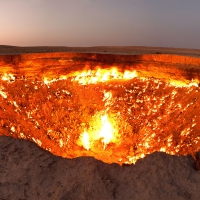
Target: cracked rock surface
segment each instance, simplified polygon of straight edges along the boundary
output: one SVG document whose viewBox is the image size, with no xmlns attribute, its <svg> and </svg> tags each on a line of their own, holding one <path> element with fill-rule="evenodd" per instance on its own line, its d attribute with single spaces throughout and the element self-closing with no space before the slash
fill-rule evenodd
<svg viewBox="0 0 200 200">
<path fill-rule="evenodd" d="M 0 136 L 0 200 L 7 200 L 26 199 L 34 200 L 39 199 L 43 200 L 50 199 L 64 200 L 71 199 L 85 200 L 98 199 L 145 199 L 172 199 L 200 199 L 200 171 L 196 171 L 194 167 L 194 161 L 191 156 L 171 156 L 164 153 L 154 153 L 145 157 L 144 159 L 138 160 L 135 165 L 126 165 L 120 166 L 117 164 L 107 164 L 90 157 L 83 157 L 72 159 L 66 159 L 52 155 L 52 154 L 40 148 L 35 144 L 29 141 L 21 140 L 4 136 Z"/>
</svg>

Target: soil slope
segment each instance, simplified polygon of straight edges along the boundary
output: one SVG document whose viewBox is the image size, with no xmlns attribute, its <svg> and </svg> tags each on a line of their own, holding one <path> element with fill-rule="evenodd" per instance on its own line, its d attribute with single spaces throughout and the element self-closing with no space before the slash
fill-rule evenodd
<svg viewBox="0 0 200 200">
<path fill-rule="evenodd" d="M 106 199 L 118 199 L 122 200 L 137 199 L 150 200 L 155 199 L 170 200 L 183 199 L 191 199 L 195 200 L 200 199 L 200 172 L 194 169 L 194 160 L 189 156 L 171 156 L 164 153 L 154 153 L 137 162 L 136 165 L 120 166 L 116 164 L 107 164 L 90 157 L 82 157 L 74 159 L 66 159 L 52 155 L 48 152 L 41 149 L 33 143 L 29 141 L 19 140 L 13 138 L 2 136 L 0 139 L 0 199 L 10 200 L 23 199 L 34 200 L 38 199 L 45 200 L 60 200 L 75 199 L 79 200 Z"/>
</svg>

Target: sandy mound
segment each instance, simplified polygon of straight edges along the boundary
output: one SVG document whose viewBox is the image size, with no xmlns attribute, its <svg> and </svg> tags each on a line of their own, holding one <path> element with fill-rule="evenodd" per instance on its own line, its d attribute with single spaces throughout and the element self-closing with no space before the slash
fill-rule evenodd
<svg viewBox="0 0 200 200">
<path fill-rule="evenodd" d="M 171 156 L 164 153 L 154 153 L 137 162 L 136 165 L 126 166 L 121 167 L 116 164 L 107 164 L 89 157 L 84 157 L 73 159 L 66 159 L 52 155 L 48 152 L 41 149 L 31 142 L 3 136 L 0 139 L 0 199 L 10 200 L 23 199 L 56 199 L 60 200 L 69 199 L 122 199 L 141 199 L 145 200 L 150 199 L 200 199 L 200 172 L 194 169 L 194 160 L 189 156 Z"/>
</svg>

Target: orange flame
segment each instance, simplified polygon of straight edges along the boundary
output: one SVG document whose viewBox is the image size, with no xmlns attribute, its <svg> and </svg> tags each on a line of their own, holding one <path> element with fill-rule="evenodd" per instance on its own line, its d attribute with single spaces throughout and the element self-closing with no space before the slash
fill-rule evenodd
<svg viewBox="0 0 200 200">
<path fill-rule="evenodd" d="M 90 84 L 95 84 L 100 82 L 104 82 L 108 81 L 112 79 L 113 80 L 120 80 L 125 79 L 129 80 L 135 78 L 133 77 L 137 77 L 137 73 L 134 69 L 134 71 L 125 70 L 124 72 L 120 72 L 117 67 L 114 67 L 110 69 L 100 69 L 100 68 L 96 70 L 88 70 L 82 71 L 76 75 L 74 79 L 71 80 L 83 85 Z M 74 76 L 74 74 L 70 75 L 73 76 Z"/>
<path fill-rule="evenodd" d="M 43 77 L 43 81 L 45 85 L 51 84 L 59 80 L 67 80 L 67 79 L 73 82 L 76 82 L 82 85 L 95 84 L 109 81 L 114 80 L 130 80 L 134 78 L 138 78 L 144 81 L 148 79 L 149 78 L 141 76 L 141 74 L 135 70 L 128 70 L 122 71 L 120 70 L 116 67 L 111 67 L 113 68 L 101 69 L 102 68 L 91 69 L 73 72 L 68 74 L 62 75 L 61 75 L 57 78 Z M 185 87 L 186 88 L 193 87 L 198 87 L 200 82 L 198 79 L 186 80 L 175 80 L 171 79 L 168 81 L 169 85 L 179 88 Z M 15 80 L 15 76 L 11 74 L 7 74 L 5 73 L 1 78 L 2 80 L 13 81 Z"/>
<path fill-rule="evenodd" d="M 109 115 L 105 114 L 101 116 L 100 119 L 94 121 L 96 122 L 92 123 L 91 124 L 91 128 L 87 131 L 85 131 L 80 135 L 78 143 L 79 145 L 84 147 L 87 151 L 88 150 L 93 146 L 94 146 L 95 141 L 101 141 L 103 144 L 105 149 L 107 147 L 105 146 L 111 142 L 116 142 L 117 135 L 117 131 L 115 129 L 113 125 L 108 118 L 108 116 Z"/>
</svg>

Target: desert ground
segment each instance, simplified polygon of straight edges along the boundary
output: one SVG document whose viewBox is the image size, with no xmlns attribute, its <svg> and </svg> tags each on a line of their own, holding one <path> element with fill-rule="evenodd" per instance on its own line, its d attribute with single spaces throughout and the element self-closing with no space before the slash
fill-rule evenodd
<svg viewBox="0 0 200 200">
<path fill-rule="evenodd" d="M 154 54 L 162 54 L 181 55 L 192 56 L 196 57 L 200 57 L 200 50 L 198 49 L 175 48 L 154 47 L 132 46 L 108 46 L 110 47 L 104 46 L 84 47 L 59 47 L 53 46 L 55 47 L 47 46 L 26 47 L 21 47 L 4 45 L 0 45 L 0 54 L 16 54 L 31 53 L 35 53 L 56 52 L 72 52 L 89 53 L 93 53 L 114 54 L 118 54 L 133 55 Z"/>
<path fill-rule="evenodd" d="M 196 200 L 200 199 L 200 172 L 198 169 L 198 164 L 191 155 L 181 156 L 170 155 L 160 152 L 156 152 L 138 160 L 134 165 L 128 165 L 108 164 L 89 156 L 70 159 L 54 155 L 49 152 L 42 149 L 32 142 L 5 136 L 0 136 L 0 200 L 40 200 L 53 199 L 60 200 L 75 199 L 79 200 L 104 199 L 116 199 L 123 200 L 136 199 L 153 200 L 151 199 L 173 200 L 177 199 L 184 200 Z M 107 54 L 137 55 L 152 54 L 163 54 L 187 56 L 196 58 L 200 58 L 200 50 L 196 49 L 185 49 L 150 47 L 54 47 L 19 47 L 0 45 L 0 55 L 9 55 L 33 53 L 64 52 L 94 53 Z"/>
</svg>

